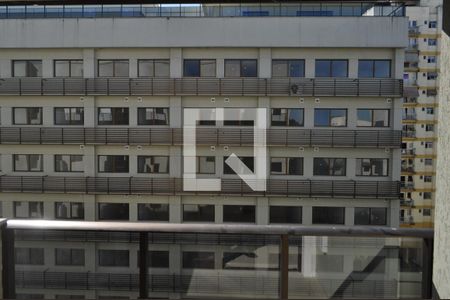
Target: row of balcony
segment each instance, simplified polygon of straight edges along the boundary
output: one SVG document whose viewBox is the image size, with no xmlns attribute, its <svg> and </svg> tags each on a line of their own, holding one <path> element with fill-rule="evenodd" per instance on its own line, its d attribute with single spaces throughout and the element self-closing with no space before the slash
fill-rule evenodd
<svg viewBox="0 0 450 300">
<path fill-rule="evenodd" d="M 126 96 L 161 96 L 165 95 L 194 96 L 215 96 L 219 95 L 230 96 L 356 96 L 393 97 L 403 97 L 403 81 L 396 79 L 363 79 L 341 78 L 287 78 L 273 79 L 251 78 L 84 78 L 5 78 L 0 80 L 0 95 L 39 95 L 54 96 L 61 95 L 84 96 L 90 95 L 95 96 L 109 95 Z"/>
<path fill-rule="evenodd" d="M 183 145 L 183 128 L 95 128 L 79 127 L 75 128 L 65 127 L 0 127 L 0 144 L 43 144 L 56 145 L 60 144 L 69 145 L 101 145 L 105 144 L 122 145 Z M 402 132 L 395 130 L 338 130 L 316 129 L 275 129 L 271 128 L 264 131 L 255 131 L 266 135 L 266 145 L 271 146 L 338 147 L 355 147 L 400 148 Z M 201 145 L 208 145 L 253 146 L 255 132 L 254 128 L 196 128 L 196 144 Z"/>
<path fill-rule="evenodd" d="M 184 191 L 183 178 L 115 177 L 86 177 L 40 176 L 10 176 L 2 175 L 0 179 L 0 192 L 40 193 L 59 193 L 137 195 L 228 195 L 271 196 L 314 197 L 326 197 L 379 198 L 400 199 L 400 183 L 395 181 L 365 181 L 343 180 L 307 180 L 285 179 L 266 179 L 266 191 L 255 191 L 239 178 L 220 178 L 221 186 L 220 191 Z M 193 180 L 191 186 L 196 186 Z"/>
</svg>

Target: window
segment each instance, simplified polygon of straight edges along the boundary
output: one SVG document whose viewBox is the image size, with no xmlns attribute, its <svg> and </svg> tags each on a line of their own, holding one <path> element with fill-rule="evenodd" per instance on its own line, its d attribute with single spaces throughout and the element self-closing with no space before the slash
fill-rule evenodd
<svg viewBox="0 0 450 300">
<path fill-rule="evenodd" d="M 58 219 L 76 219 L 83 220 L 84 218 L 84 203 L 80 202 L 56 202 L 55 205 L 55 218 Z"/>
<path fill-rule="evenodd" d="M 14 204 L 14 217 L 17 218 L 43 218 L 44 214 L 43 213 L 43 202 L 32 201 L 28 202 L 14 201 L 13 206 Z"/>
<path fill-rule="evenodd" d="M 424 144 L 426 149 L 432 149 L 433 147 L 433 142 L 425 142 L 425 144 Z"/>
<path fill-rule="evenodd" d="M 169 157 L 167 156 L 138 156 L 138 173 L 147 173 L 164 174 L 168 174 L 169 172 Z"/>
<path fill-rule="evenodd" d="M 200 174 L 215 174 L 215 157 L 213 156 L 197 156 L 197 173 Z"/>
<path fill-rule="evenodd" d="M 427 96 L 436 96 L 437 94 L 437 90 L 435 89 L 427 89 L 426 92 L 424 90 L 424 94 L 425 92 Z"/>
<path fill-rule="evenodd" d="M 423 181 L 427 183 L 431 183 L 432 181 L 432 176 L 423 176 Z"/>
<path fill-rule="evenodd" d="M 316 254 L 316 271 L 319 272 L 329 273 L 330 272 L 336 272 L 338 273 L 343 272 L 344 268 L 344 256 L 342 255 L 329 255 L 331 254 L 322 255 L 318 254 L 317 256 Z"/>
<path fill-rule="evenodd" d="M 215 220 L 215 209 L 214 205 L 202 205 L 190 204 L 187 204 L 183 205 L 183 221 L 186 222 L 214 222 Z"/>
<path fill-rule="evenodd" d="M 169 109 L 167 108 L 138 108 L 138 125 L 169 125 Z"/>
<path fill-rule="evenodd" d="M 428 56 L 427 62 L 430 63 L 436 63 L 437 59 L 436 60 L 436 56 Z"/>
<path fill-rule="evenodd" d="M 390 111 L 387 109 L 358 109 L 357 112 L 357 126 L 360 127 L 389 127 L 389 119 Z"/>
<path fill-rule="evenodd" d="M 98 158 L 98 172 L 103 173 L 128 173 L 129 171 L 129 157 L 125 155 L 99 155 Z"/>
<path fill-rule="evenodd" d="M 83 155 L 55 155 L 55 172 L 84 172 Z"/>
<path fill-rule="evenodd" d="M 84 125 L 84 108 L 80 107 L 76 107 L 68 108 L 58 107 L 60 108 L 54 108 L 54 124 L 57 125 Z"/>
<path fill-rule="evenodd" d="M 299 127 L 304 126 L 304 109 L 296 108 L 273 108 L 271 111 L 271 126 L 278 126 Z"/>
<path fill-rule="evenodd" d="M 431 209 L 425 208 L 424 208 L 422 213 L 424 217 L 425 216 L 431 216 Z"/>
<path fill-rule="evenodd" d="M 388 164 L 389 160 L 387 159 L 375 158 L 358 158 L 360 159 L 356 159 L 356 176 L 388 176 Z"/>
<path fill-rule="evenodd" d="M 212 59 L 185 59 L 184 62 L 184 76 L 187 77 L 215 77 L 216 75 L 216 60 Z"/>
<path fill-rule="evenodd" d="M 425 127 L 425 131 L 428 132 L 433 132 L 434 130 L 434 125 L 432 124 L 426 124 Z"/>
<path fill-rule="evenodd" d="M 359 60 L 358 71 L 358 78 L 391 78 L 391 60 Z"/>
<path fill-rule="evenodd" d="M 98 125 L 128 125 L 129 123 L 129 108 L 119 107 L 109 108 L 103 107 L 105 108 L 98 108 Z"/>
<path fill-rule="evenodd" d="M 224 205 L 223 208 L 223 222 L 229 222 L 250 223 L 255 223 L 255 206 L 251 205 Z"/>
<path fill-rule="evenodd" d="M 99 213 L 98 214 L 99 220 L 129 220 L 129 204 L 127 203 L 98 203 L 98 209 Z"/>
<path fill-rule="evenodd" d="M 347 110 L 345 109 L 315 109 L 315 113 L 314 118 L 315 126 L 320 127 L 346 127 L 347 125 Z"/>
<path fill-rule="evenodd" d="M 423 199 L 426 200 L 431 200 L 432 198 L 432 193 L 430 192 L 424 192 L 423 195 Z"/>
<path fill-rule="evenodd" d="M 428 72 L 427 75 L 427 80 L 436 80 L 438 77 L 438 73 L 436 72 Z"/>
<path fill-rule="evenodd" d="M 271 174 L 276 175 L 303 175 L 303 158 L 293 157 L 289 158 L 271 158 L 271 164 L 270 166 Z"/>
<path fill-rule="evenodd" d="M 44 265 L 44 249 L 42 248 L 15 248 L 15 263 L 19 265 Z"/>
<path fill-rule="evenodd" d="M 161 204 L 139 203 L 138 206 L 138 220 L 147 221 L 169 221 L 169 205 L 167 204 Z"/>
<path fill-rule="evenodd" d="M 54 60 L 54 76 L 57 77 L 83 77 L 83 60 Z"/>
<path fill-rule="evenodd" d="M 15 154 L 13 155 L 14 163 L 14 171 L 19 172 L 42 172 L 43 170 L 43 155 L 41 154 Z"/>
<path fill-rule="evenodd" d="M 40 107 L 14 107 L 13 110 L 13 124 L 16 125 L 41 125 L 42 123 L 42 108 Z"/>
<path fill-rule="evenodd" d="M 213 252 L 194 252 L 188 251 L 190 252 L 183 252 L 182 255 L 182 267 L 186 269 L 214 269 L 215 267 L 215 253 Z"/>
<path fill-rule="evenodd" d="M 249 157 L 239 156 L 239 158 L 244 164 L 247 167 L 253 172 L 254 172 L 254 157 Z M 225 162 L 228 157 L 224 157 L 223 168 L 224 175 L 225 174 L 236 174 L 232 168 Z M 243 173 L 243 170 L 241 169 L 237 171 L 239 172 L 237 173 Z"/>
<path fill-rule="evenodd" d="M 344 224 L 345 216 L 345 208 L 343 207 L 313 207 L 313 219 L 312 223 L 315 224 Z"/>
<path fill-rule="evenodd" d="M 70 266 L 84 266 L 85 264 L 85 253 L 84 249 L 80 249 L 60 248 L 56 248 L 55 251 L 55 265 Z"/>
<path fill-rule="evenodd" d="M 256 254 L 253 252 L 224 252 L 222 260 L 222 269 L 243 270 L 252 270 L 256 268 Z"/>
<path fill-rule="evenodd" d="M 386 225 L 387 219 L 387 212 L 386 208 L 366 208 L 368 207 L 360 208 L 356 207 L 355 209 L 354 216 L 354 221 L 355 225 Z"/>
<path fill-rule="evenodd" d="M 226 59 L 225 62 L 225 77 L 257 77 L 257 60 L 255 59 Z"/>
<path fill-rule="evenodd" d="M 170 75 L 170 61 L 167 59 L 141 59 L 143 60 L 138 60 L 138 77 L 163 77 L 168 78 Z"/>
<path fill-rule="evenodd" d="M 148 251 L 147 260 L 147 266 L 150 268 L 165 268 L 165 269 L 169 268 L 169 251 L 158 251 L 152 250 L 154 251 Z M 139 267 L 140 257 L 140 251 L 138 251 L 137 262 Z"/>
<path fill-rule="evenodd" d="M 129 75 L 129 64 L 128 60 L 98 60 L 98 77 L 128 77 Z"/>
<path fill-rule="evenodd" d="M 12 65 L 13 69 L 12 70 L 12 77 L 42 77 L 42 61 L 40 60 L 13 60 Z"/>
<path fill-rule="evenodd" d="M 98 262 L 99 266 L 110 267 L 128 267 L 129 265 L 129 251 L 127 250 L 98 250 Z"/>
<path fill-rule="evenodd" d="M 269 213 L 269 214 L 270 223 L 299 224 L 303 223 L 302 222 L 302 207 L 296 206 L 270 206 Z"/>
<path fill-rule="evenodd" d="M 316 60 L 315 65 L 315 77 L 348 77 L 348 61 L 346 60 Z"/>
<path fill-rule="evenodd" d="M 429 28 L 437 28 L 437 21 L 430 21 L 429 24 Z"/>
<path fill-rule="evenodd" d="M 346 174 L 346 158 L 314 158 L 314 176 L 345 176 Z"/>
<path fill-rule="evenodd" d="M 433 164 L 433 159 L 424 159 L 424 164 L 427 166 L 432 166 Z"/>
<path fill-rule="evenodd" d="M 272 60 L 272 77 L 304 77 L 305 75 L 305 61 L 303 60 Z"/>
<path fill-rule="evenodd" d="M 430 39 L 432 38 L 428 39 L 428 45 L 431 46 L 436 46 L 437 44 L 437 39 Z"/>
</svg>

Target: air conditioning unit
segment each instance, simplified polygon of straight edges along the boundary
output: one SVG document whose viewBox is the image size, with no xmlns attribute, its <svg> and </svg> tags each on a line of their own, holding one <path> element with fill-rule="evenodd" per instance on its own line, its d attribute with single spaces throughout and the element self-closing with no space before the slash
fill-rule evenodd
<svg viewBox="0 0 450 300">
<path fill-rule="evenodd" d="M 301 95 L 300 86 L 297 84 L 291 84 L 290 87 L 290 95 Z"/>
</svg>

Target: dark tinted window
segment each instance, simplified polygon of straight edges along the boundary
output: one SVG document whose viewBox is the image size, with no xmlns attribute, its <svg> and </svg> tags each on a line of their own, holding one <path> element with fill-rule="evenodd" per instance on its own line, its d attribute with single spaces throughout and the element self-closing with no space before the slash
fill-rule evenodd
<svg viewBox="0 0 450 300">
<path fill-rule="evenodd" d="M 229 60 L 225 60 L 225 77 L 257 77 L 257 60 L 255 59 L 246 59 L 238 60 L 231 59 Z"/>
<path fill-rule="evenodd" d="M 127 250 L 98 250 L 98 262 L 99 266 L 112 267 L 128 267 L 129 265 L 129 251 Z"/>
<path fill-rule="evenodd" d="M 58 108 L 54 108 L 54 124 L 57 125 L 84 125 L 84 108 L 80 107 L 70 107 L 72 108 L 56 107 Z"/>
<path fill-rule="evenodd" d="M 254 157 L 246 157 L 240 156 L 239 158 L 244 164 L 246 166 L 253 172 L 254 172 Z M 237 174 L 228 166 L 229 165 L 225 162 L 228 157 L 224 157 L 224 167 L 223 165 L 224 174 Z M 242 173 L 241 171 L 240 173 Z"/>
<path fill-rule="evenodd" d="M 286 224 L 290 223 L 301 224 L 302 222 L 302 207 L 294 206 L 270 206 L 270 212 L 269 210 L 270 218 L 270 223 L 286 223 Z"/>
<path fill-rule="evenodd" d="M 296 108 L 273 108 L 271 116 L 271 126 L 282 126 L 297 127 L 304 126 L 304 109 Z"/>
<path fill-rule="evenodd" d="M 13 124 L 16 125 L 42 125 L 42 108 L 40 107 L 14 107 L 13 110 Z"/>
<path fill-rule="evenodd" d="M 391 77 L 391 61 L 389 60 L 361 60 L 359 61 L 358 72 L 358 77 L 363 78 L 387 78 Z"/>
<path fill-rule="evenodd" d="M 169 109 L 167 108 L 138 108 L 138 125 L 169 125 Z"/>
<path fill-rule="evenodd" d="M 129 204 L 125 203 L 98 203 L 99 219 L 100 220 L 129 220 Z"/>
<path fill-rule="evenodd" d="M 19 265 L 44 265 L 44 249 L 42 248 L 15 248 L 15 263 Z"/>
<path fill-rule="evenodd" d="M 341 207 L 313 207 L 313 224 L 344 224 L 345 218 L 345 208 Z"/>
<path fill-rule="evenodd" d="M 272 60 L 272 77 L 304 77 L 305 71 L 304 64 L 305 64 L 304 60 Z"/>
<path fill-rule="evenodd" d="M 58 219 L 84 219 L 84 203 L 80 202 L 56 202 L 55 205 L 55 218 Z"/>
<path fill-rule="evenodd" d="M 57 77 L 83 77 L 83 60 L 55 60 L 54 63 L 54 76 Z"/>
<path fill-rule="evenodd" d="M 346 174 L 346 159 L 344 158 L 314 158 L 314 175 L 317 176 L 345 176 Z"/>
<path fill-rule="evenodd" d="M 215 253 L 213 252 L 183 252 L 182 255 L 182 264 L 183 268 L 192 269 L 214 269 L 215 267 Z"/>
<path fill-rule="evenodd" d="M 99 155 L 98 158 L 98 172 L 103 173 L 128 173 L 129 171 L 129 158 L 128 156 L 120 155 Z"/>
<path fill-rule="evenodd" d="M 142 203 L 138 204 L 138 220 L 155 221 L 169 221 L 169 205 L 167 204 L 159 204 Z"/>
<path fill-rule="evenodd" d="M 314 113 L 314 125 L 317 127 L 347 127 L 347 109 L 315 109 Z"/>
<path fill-rule="evenodd" d="M 12 77 L 42 77 L 42 61 L 40 60 L 14 60 L 12 63 Z"/>
<path fill-rule="evenodd" d="M 346 60 L 316 60 L 315 72 L 315 76 L 318 77 L 348 77 L 348 61 Z"/>
<path fill-rule="evenodd" d="M 98 76 L 101 77 L 128 77 L 129 75 L 129 64 L 128 60 L 98 60 Z"/>
<path fill-rule="evenodd" d="M 85 253 L 84 249 L 80 249 L 60 248 L 56 248 L 55 251 L 55 264 L 57 265 L 74 266 L 84 266 L 85 262 Z"/>
<path fill-rule="evenodd" d="M 385 208 L 355 208 L 355 212 L 354 219 L 355 225 L 386 225 L 387 219 L 387 209 Z"/>
<path fill-rule="evenodd" d="M 214 205 L 204 205 L 190 204 L 187 204 L 183 205 L 183 221 L 186 222 L 214 222 L 215 220 L 215 210 Z"/>
<path fill-rule="evenodd" d="M 98 108 L 98 125 L 128 125 L 129 123 L 129 108 L 120 107 L 116 107 L 112 108 L 105 107 L 103 108 Z"/>
<path fill-rule="evenodd" d="M 255 206 L 251 205 L 224 205 L 223 208 L 223 222 L 229 222 L 250 223 L 255 223 Z"/>
</svg>

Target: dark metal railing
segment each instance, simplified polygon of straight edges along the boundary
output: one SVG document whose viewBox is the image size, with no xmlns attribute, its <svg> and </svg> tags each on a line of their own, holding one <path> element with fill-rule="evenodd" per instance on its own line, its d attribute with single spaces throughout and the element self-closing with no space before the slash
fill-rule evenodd
<svg viewBox="0 0 450 300">
<path fill-rule="evenodd" d="M 75 96 L 102 95 L 140 96 L 151 95 L 195 95 L 212 96 L 216 95 L 233 96 L 247 95 L 252 96 L 350 96 L 403 97 L 403 80 L 393 79 L 364 79 L 342 78 L 274 78 L 270 79 L 256 78 L 2 78 L 0 82 L 0 95 L 71 95 Z"/>
<path fill-rule="evenodd" d="M 134 194 L 165 195 L 193 195 L 197 194 L 243 195 L 311 197 L 350 197 L 373 198 L 385 198 L 400 199 L 400 183 L 396 181 L 364 181 L 342 180 L 306 180 L 284 179 L 270 179 L 266 181 L 267 191 L 254 191 L 243 181 L 239 178 L 221 178 L 221 191 L 198 192 L 184 191 L 182 178 L 117 177 L 86 177 L 40 176 L 0 176 L 0 192 L 60 193 L 103 194 L 123 194 L 127 195 Z"/>
<path fill-rule="evenodd" d="M 78 145 L 105 144 L 134 145 L 183 145 L 183 129 L 179 128 L 98 128 L 76 127 L 0 127 L 0 144 L 74 144 Z M 359 130 L 319 129 L 281 129 L 271 128 L 266 130 L 266 142 L 268 146 L 300 146 L 309 147 L 313 146 L 336 147 L 356 147 L 397 148 L 401 147 L 402 132 L 395 130 Z M 254 131 L 253 127 L 247 128 L 197 128 L 196 141 L 198 145 L 235 145 L 240 146 L 253 145 Z"/>
<path fill-rule="evenodd" d="M 279 268 L 273 270 L 274 275 L 257 278 L 233 274 L 233 281 L 241 291 L 251 279 L 254 289 L 240 293 L 258 298 L 260 292 L 266 292 L 283 300 L 288 299 L 290 292 L 307 291 L 306 285 L 311 284 L 307 278 L 290 277 L 289 266 L 289 249 L 292 238 L 300 238 L 306 236 L 346 237 L 355 239 L 353 247 L 359 243 L 357 238 L 362 238 L 361 245 L 367 248 L 369 239 L 383 238 L 404 237 L 421 239 L 422 258 L 421 281 L 423 299 L 430 299 L 432 294 L 433 229 L 414 229 L 371 226 L 335 226 L 265 225 L 237 224 L 193 224 L 130 222 L 59 221 L 35 220 L 4 220 L 0 220 L 2 237 L 2 258 L 3 298 L 14 299 L 16 287 L 31 288 L 88 290 L 93 289 L 124 291 L 139 291 L 140 298 L 147 299 L 150 292 L 195 292 L 198 286 L 200 294 L 210 290 L 214 293 L 226 290 L 221 284 L 227 282 L 227 275 L 181 274 L 149 274 L 148 264 L 149 234 L 179 234 L 188 236 L 194 234 L 247 235 L 258 237 L 271 237 L 271 243 L 279 246 Z M 108 232 L 138 234 L 139 252 L 139 274 L 107 273 L 43 271 L 34 270 L 26 271 L 15 269 L 14 259 L 15 251 L 14 247 L 16 232 L 55 231 L 66 231 L 95 233 Z M 352 272 L 346 279 L 334 282 L 331 298 L 341 297 L 384 298 L 389 297 L 398 298 L 396 291 L 399 285 L 398 281 L 366 279 L 367 274 L 371 273 L 379 261 L 383 251 L 388 251 L 383 241 L 379 254 L 374 256 L 370 264 L 361 272 Z M 315 277 L 313 284 L 328 283 L 326 278 L 318 282 Z M 267 292 L 262 286 L 267 286 Z M 382 289 L 377 293 L 376 288 Z"/>
</svg>

